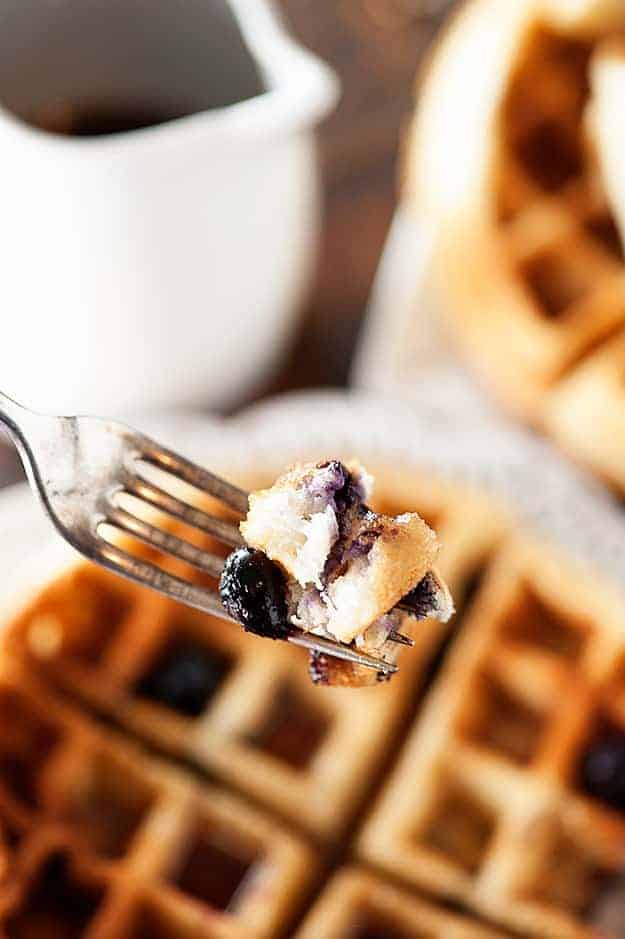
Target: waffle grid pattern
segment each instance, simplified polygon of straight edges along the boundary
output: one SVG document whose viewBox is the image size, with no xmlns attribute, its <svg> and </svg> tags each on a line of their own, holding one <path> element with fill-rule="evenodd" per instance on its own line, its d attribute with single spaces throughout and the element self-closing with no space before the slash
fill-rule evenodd
<svg viewBox="0 0 625 939">
<path fill-rule="evenodd" d="M 400 676 L 384 688 L 349 691 L 312 688 L 298 651 L 257 640 L 81 565 L 52 583 L 9 623 L 0 676 L 0 714 L 11 683 L 22 702 L 3 708 L 13 718 L 0 720 L 0 938 L 48 939 L 50 916 L 61 918 L 68 939 L 150 939 L 296 936 L 300 939 L 493 939 L 518 935 L 564 939 L 618 939 L 618 932 L 591 933 L 584 914 L 594 906 L 596 883 L 606 883 L 625 858 L 625 816 L 581 792 L 570 774 L 600 723 L 625 724 L 625 633 L 611 600 L 597 598 L 598 586 L 548 551 L 514 539 L 510 520 L 488 502 L 432 480 L 376 470 L 382 493 L 377 508 L 394 513 L 416 506 L 437 529 L 445 547 L 440 566 L 461 608 L 451 645 L 441 624 L 426 622 L 415 629 L 416 647 L 405 654 Z M 168 659 L 182 651 L 203 651 L 211 663 L 207 685 L 178 711 L 159 699 Z M 66 893 L 78 914 L 67 926 L 50 897 Z M 207 829 L 217 833 L 208 846 L 195 843 Z"/>
<path fill-rule="evenodd" d="M 444 239 L 439 263 L 451 328 L 504 401 L 520 415 L 549 432 L 567 450 L 625 493 L 623 426 L 625 403 L 623 372 L 625 328 L 625 250 L 603 186 L 592 114 L 591 76 L 594 54 L 606 43 L 623 40 L 613 32 L 568 32 L 547 25 L 538 5 L 523 27 L 500 102 L 494 112 L 494 132 L 488 188 L 477 212 L 469 199 L 468 217 Z"/>
<path fill-rule="evenodd" d="M 502 110 L 502 161 L 497 188 L 498 238 L 514 279 L 518 280 L 526 300 L 510 309 L 519 316 L 515 328 L 525 335 L 528 346 L 521 349 L 524 360 L 517 363 L 519 384 L 529 380 L 541 413 L 539 418 L 563 445 L 625 492 L 625 450 L 615 429 L 622 426 L 625 404 L 623 377 L 625 322 L 625 259 L 622 242 L 601 186 L 591 134 L 588 130 L 589 68 L 595 43 L 559 35 L 538 26 L 520 55 L 520 64 L 512 77 Z"/>
<path fill-rule="evenodd" d="M 526 295 L 526 303 L 519 310 L 523 330 L 532 337 L 532 370 L 548 386 L 593 351 L 597 344 L 625 324 L 625 268 L 621 241 L 601 187 L 590 138 L 585 131 L 585 116 L 589 98 L 588 75 L 593 43 L 562 37 L 538 26 L 520 55 L 520 63 L 512 78 L 501 110 L 503 158 L 497 188 L 498 233 L 513 275 Z"/>
<path fill-rule="evenodd" d="M 462 901 L 524 934 L 561 939 L 586 935 L 583 924 L 595 916 L 600 896 L 625 866 L 625 805 L 602 801 L 585 786 L 584 764 L 593 742 L 604 737 L 608 726 L 625 742 L 625 620 L 591 588 L 563 573 L 559 559 L 536 545 L 512 542 L 499 554 L 485 581 L 444 671 L 406 745 L 399 764 L 360 836 L 361 856 L 410 884 Z"/>
<path fill-rule="evenodd" d="M 21 671 L 4 669 L 0 679 L 0 826 L 10 853 L 0 885 L 0 934 L 7 937 L 38 936 L 70 936 L 143 937 L 146 933 L 127 926 L 140 913 L 149 918 L 162 906 L 173 922 L 189 925 L 189 934 L 219 939 L 270 934 L 287 922 L 315 871 L 314 857 L 300 840 L 223 790 L 198 784 L 183 773 L 152 758 L 53 699 L 46 690 Z M 116 907 L 121 905 L 128 911 L 123 917 Z"/>
</svg>

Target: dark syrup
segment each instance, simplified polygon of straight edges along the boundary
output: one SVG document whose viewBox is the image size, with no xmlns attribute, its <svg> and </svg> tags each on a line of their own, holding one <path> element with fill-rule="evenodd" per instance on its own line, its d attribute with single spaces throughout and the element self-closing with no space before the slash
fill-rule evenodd
<svg viewBox="0 0 625 939">
<path fill-rule="evenodd" d="M 69 102 L 59 102 L 47 106 L 31 117 L 31 123 L 40 129 L 51 133 L 75 137 L 95 137 L 128 132 L 158 125 L 180 116 L 181 113 L 155 107 L 136 105 L 76 105 Z"/>
</svg>

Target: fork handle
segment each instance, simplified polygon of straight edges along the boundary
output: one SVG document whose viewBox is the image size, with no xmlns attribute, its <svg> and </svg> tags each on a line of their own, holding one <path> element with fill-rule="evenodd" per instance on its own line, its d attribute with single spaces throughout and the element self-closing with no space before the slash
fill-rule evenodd
<svg viewBox="0 0 625 939">
<path fill-rule="evenodd" d="M 34 463 L 30 439 L 33 434 L 28 431 L 35 431 L 34 423 L 40 421 L 44 416 L 23 406 L 7 395 L 0 391 L 0 425 L 3 425 L 8 435 L 16 447 L 24 469 L 29 480 L 32 484 L 37 482 L 35 474 Z"/>
<path fill-rule="evenodd" d="M 27 421 L 29 417 L 35 417 L 34 412 L 24 407 L 4 393 L 0 392 L 0 421 L 5 427 L 10 434 L 13 440 L 21 445 L 26 445 L 24 433 L 24 425 Z"/>
</svg>

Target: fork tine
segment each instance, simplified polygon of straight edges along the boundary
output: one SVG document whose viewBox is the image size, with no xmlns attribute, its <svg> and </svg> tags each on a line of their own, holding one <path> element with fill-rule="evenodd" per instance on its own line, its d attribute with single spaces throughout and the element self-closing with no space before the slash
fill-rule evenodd
<svg viewBox="0 0 625 939">
<path fill-rule="evenodd" d="M 99 535 L 96 560 L 105 567 L 124 577 L 201 611 L 234 623 L 225 611 L 216 592 L 193 584 L 163 570 L 152 563 L 138 559 L 122 549 L 105 541 Z"/>
<path fill-rule="evenodd" d="M 390 675 L 398 670 L 396 665 L 356 651 L 349 646 L 337 643 L 315 636 L 308 636 L 301 633 L 294 633 L 288 637 L 288 641 L 309 650 L 326 654 L 362 666 Z"/>
<path fill-rule="evenodd" d="M 171 533 L 165 531 L 135 516 L 118 506 L 112 505 L 106 509 L 107 515 L 101 524 L 105 523 L 136 537 L 145 543 L 188 563 L 201 570 L 217 578 L 221 575 L 224 563 L 223 559 L 218 556 L 203 550 Z"/>
<path fill-rule="evenodd" d="M 414 646 L 414 640 L 398 631 L 394 630 L 389 633 L 387 638 L 390 640 L 399 644 L 405 645 L 410 647 Z"/>
<path fill-rule="evenodd" d="M 237 524 L 224 519 L 215 517 L 180 500 L 161 489 L 157 486 L 139 477 L 129 477 L 125 482 L 125 491 L 130 494 L 187 524 L 212 535 L 230 545 L 239 546 L 244 544 L 244 540 L 239 531 Z"/>
<path fill-rule="evenodd" d="M 246 514 L 248 510 L 248 493 L 227 481 L 147 438 L 142 438 L 144 450 L 139 458 L 182 479 L 186 482 L 218 499 L 237 511 Z"/>
<path fill-rule="evenodd" d="M 124 577 L 201 611 L 221 618 L 230 622 L 235 622 L 225 611 L 217 593 L 211 590 L 199 587 L 165 571 L 153 564 L 139 559 L 119 547 L 108 542 L 98 536 L 98 561 L 107 568 Z M 295 633 L 288 637 L 288 641 L 312 651 L 320 652 L 390 675 L 396 671 L 398 666 L 355 651 L 351 647 L 341 645 L 319 637 L 308 637 L 301 633 Z"/>
</svg>

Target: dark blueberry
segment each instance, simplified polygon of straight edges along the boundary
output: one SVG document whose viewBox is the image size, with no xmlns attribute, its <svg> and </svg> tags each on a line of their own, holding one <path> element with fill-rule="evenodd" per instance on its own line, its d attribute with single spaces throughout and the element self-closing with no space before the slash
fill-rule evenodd
<svg viewBox="0 0 625 939">
<path fill-rule="evenodd" d="M 308 480 L 306 484 L 308 491 L 311 495 L 321 497 L 329 501 L 340 491 L 345 487 L 349 480 L 350 476 L 346 468 L 340 461 L 333 460 L 317 463 L 316 468 L 320 470 L 328 470 L 323 474 L 315 474 Z"/>
<path fill-rule="evenodd" d="M 367 556 L 382 533 L 382 527 L 361 530 L 354 540 L 349 543 L 349 539 L 339 539 L 332 548 L 324 567 L 323 577 L 326 583 L 330 583 L 335 579 L 345 574 L 349 564 L 356 560 Z"/>
<path fill-rule="evenodd" d="M 383 532 L 383 527 L 379 522 L 371 528 L 366 528 L 360 531 L 356 538 L 352 542 L 345 552 L 345 556 L 347 560 L 352 561 L 368 555 L 378 539 L 380 538 Z"/>
<path fill-rule="evenodd" d="M 292 632 L 288 622 L 286 598 L 286 580 L 281 570 L 263 552 L 247 547 L 243 547 L 231 553 L 226 560 L 220 583 L 220 593 L 223 604 L 228 614 L 242 625 L 245 630 L 267 638 L 284 639 Z"/>
<path fill-rule="evenodd" d="M 360 490 L 354 485 L 350 476 L 344 486 L 336 492 L 334 498 L 335 508 L 340 537 L 343 538 L 348 535 L 354 520 L 360 513 L 362 502 Z"/>
<path fill-rule="evenodd" d="M 604 730 L 595 740 L 583 756 L 580 767 L 580 781 L 582 787 L 588 795 L 605 803 L 617 811 L 625 812 L 625 734 L 611 727 Z"/>
<path fill-rule="evenodd" d="M 189 717 L 198 717 L 203 711 L 229 669 L 230 663 L 226 658 L 218 654 L 213 655 L 203 648 L 191 643 L 180 643 L 167 649 L 137 687 L 137 693 Z"/>
<path fill-rule="evenodd" d="M 309 656 L 309 665 L 308 669 L 311 680 L 315 684 L 331 684 L 330 662 L 330 658 L 325 654 L 317 652 L 311 652 Z"/>
<path fill-rule="evenodd" d="M 339 531 L 339 540 L 341 541 L 348 535 L 355 516 L 360 512 L 363 495 L 361 486 L 355 483 L 354 478 L 340 461 L 333 460 L 318 464 L 316 468 L 328 470 L 331 474 L 330 481 L 326 478 L 322 488 L 323 495 L 329 501 L 333 499 Z M 308 484 L 309 491 L 314 492 L 320 485 L 319 477 L 314 477 Z"/>
<path fill-rule="evenodd" d="M 329 582 L 344 574 L 348 563 L 357 557 L 365 555 L 370 550 L 371 544 L 365 545 L 366 535 L 359 547 L 355 548 L 352 556 L 348 550 L 353 534 L 354 525 L 357 519 L 370 519 L 373 525 L 377 517 L 362 503 L 363 494 L 360 486 L 355 485 L 351 474 L 343 467 L 345 474 L 344 485 L 334 493 L 334 504 L 338 529 L 338 537 L 333 544 L 326 561 L 323 574 L 323 581 Z"/>
<path fill-rule="evenodd" d="M 402 598 L 402 605 L 410 608 L 410 613 L 418 620 L 425 619 L 435 611 L 437 607 L 438 587 L 436 580 L 429 571 L 414 588 Z"/>
</svg>

